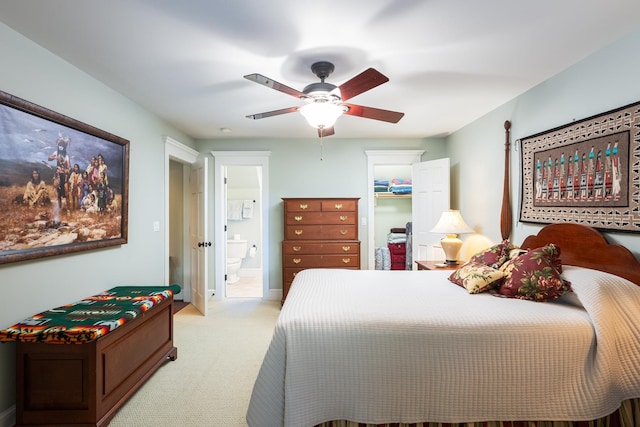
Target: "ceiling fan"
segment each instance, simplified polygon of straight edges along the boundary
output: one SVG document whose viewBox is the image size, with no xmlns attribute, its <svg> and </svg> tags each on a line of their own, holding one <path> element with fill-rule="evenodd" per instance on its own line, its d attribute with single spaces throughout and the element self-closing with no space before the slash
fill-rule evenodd
<svg viewBox="0 0 640 427">
<path fill-rule="evenodd" d="M 257 73 L 245 75 L 244 78 L 303 100 L 305 105 L 297 107 L 292 107 L 245 116 L 252 119 L 259 119 L 299 111 L 313 128 L 317 128 L 319 137 L 334 135 L 334 124 L 338 117 L 344 114 L 393 123 L 397 123 L 404 115 L 403 113 L 358 105 L 343 102 L 390 80 L 372 67 L 366 70 L 339 86 L 324 81 L 334 70 L 334 66 L 331 62 L 321 61 L 312 64 L 311 70 L 321 81 L 309 84 L 301 92 Z"/>
</svg>

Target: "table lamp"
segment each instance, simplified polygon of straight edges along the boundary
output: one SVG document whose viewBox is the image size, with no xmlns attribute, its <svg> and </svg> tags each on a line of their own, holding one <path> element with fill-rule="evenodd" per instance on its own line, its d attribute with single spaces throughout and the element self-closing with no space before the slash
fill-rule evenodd
<svg viewBox="0 0 640 427">
<path fill-rule="evenodd" d="M 432 233 L 446 234 L 445 238 L 441 239 L 440 243 L 445 254 L 446 262 L 447 265 L 454 265 L 458 263 L 457 258 L 462 242 L 457 236 L 458 234 L 467 233 L 472 233 L 473 231 L 464 221 L 459 211 L 457 210 L 448 210 L 443 212 L 438 222 L 431 231 Z"/>
</svg>

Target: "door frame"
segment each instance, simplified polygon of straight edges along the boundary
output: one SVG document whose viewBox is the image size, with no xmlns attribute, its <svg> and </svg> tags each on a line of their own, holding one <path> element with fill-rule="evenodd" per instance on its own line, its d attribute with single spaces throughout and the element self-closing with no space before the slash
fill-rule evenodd
<svg viewBox="0 0 640 427">
<path fill-rule="evenodd" d="M 185 178 L 183 181 L 183 238 L 184 275 L 185 280 L 191 277 L 190 268 L 189 235 L 189 226 L 188 221 L 189 217 L 189 187 L 190 165 L 196 162 L 199 155 L 199 152 L 167 136 L 164 141 L 165 163 L 164 177 L 165 181 L 164 185 L 165 233 L 164 239 L 165 243 L 165 258 L 164 263 L 165 267 L 164 278 L 165 285 L 170 285 L 169 280 L 170 276 L 169 271 L 170 239 L 170 215 L 169 200 L 170 184 L 169 180 L 170 176 L 170 159 L 183 164 L 184 169 L 183 174 Z M 182 289 L 183 299 L 186 303 L 191 301 L 190 288 L 190 283 L 182 283 Z"/>
<path fill-rule="evenodd" d="M 226 298 L 226 285 L 224 277 L 226 273 L 226 243 L 225 238 L 226 234 L 224 228 L 226 224 L 226 197 L 224 185 L 225 171 L 227 166 L 261 166 L 262 193 L 261 198 L 262 234 L 261 238 L 262 242 L 261 254 L 263 299 L 280 299 L 270 294 L 269 275 L 269 183 L 269 158 L 272 151 L 211 151 L 214 161 L 214 232 L 215 264 L 215 276 L 214 281 L 215 293 L 213 298 L 219 300 Z"/>
<path fill-rule="evenodd" d="M 368 164 L 367 171 L 368 195 L 368 215 L 368 248 L 367 252 L 368 260 L 368 269 L 372 270 L 375 269 L 375 222 L 374 218 L 375 206 L 374 179 L 375 166 L 380 165 L 410 165 L 421 162 L 421 157 L 425 150 L 366 150 L 367 160 Z"/>
</svg>

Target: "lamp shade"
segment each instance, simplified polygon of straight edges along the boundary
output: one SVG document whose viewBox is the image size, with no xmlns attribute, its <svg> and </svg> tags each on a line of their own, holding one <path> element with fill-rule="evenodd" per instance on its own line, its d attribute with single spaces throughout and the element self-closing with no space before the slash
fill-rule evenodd
<svg viewBox="0 0 640 427">
<path fill-rule="evenodd" d="M 473 231 L 464 221 L 459 211 L 457 210 L 448 210 L 443 212 L 438 222 L 431 231 L 432 233 L 451 234 L 455 234 L 472 233 Z"/>
<path fill-rule="evenodd" d="M 333 127 L 338 117 L 344 113 L 344 107 L 338 104 L 327 102 L 313 102 L 305 105 L 298 110 L 305 118 L 311 127 L 321 129 L 325 129 Z"/>
</svg>

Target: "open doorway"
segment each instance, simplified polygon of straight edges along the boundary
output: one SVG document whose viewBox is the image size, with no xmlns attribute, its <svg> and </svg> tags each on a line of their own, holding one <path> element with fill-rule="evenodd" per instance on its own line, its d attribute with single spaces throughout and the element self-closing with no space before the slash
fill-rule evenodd
<svg viewBox="0 0 640 427">
<path fill-rule="evenodd" d="M 269 212 L 268 208 L 269 198 L 269 151 L 211 151 L 215 161 L 214 184 L 215 205 L 214 222 L 215 246 L 215 299 L 223 299 L 243 296 L 239 292 L 241 280 L 247 281 L 256 276 L 261 276 L 255 279 L 261 286 L 261 292 L 258 297 L 266 299 L 278 299 L 279 296 L 270 295 L 268 263 L 269 257 Z M 237 277 L 232 277 L 236 282 L 229 285 L 227 279 L 233 272 L 228 271 L 227 260 L 228 245 L 240 246 L 240 253 L 246 256 L 238 263 L 236 259 Z M 247 208 L 250 218 L 244 218 L 243 212 Z M 229 213 L 229 208 L 234 209 L 234 213 Z M 246 245 L 243 249 L 242 244 L 246 239 Z M 237 219 L 230 220 L 230 216 Z M 232 201 L 234 206 L 229 206 Z"/>
<path fill-rule="evenodd" d="M 165 229 L 165 249 L 166 257 L 165 284 L 178 284 L 181 288 L 181 292 L 173 296 L 177 300 L 181 300 L 192 303 L 193 299 L 190 289 L 192 275 L 189 248 L 188 232 L 190 215 L 188 199 L 189 195 L 188 187 L 191 165 L 195 163 L 198 157 L 198 152 L 171 138 L 165 137 L 165 216 L 166 220 Z"/>
<path fill-rule="evenodd" d="M 384 198 L 374 190 L 374 181 L 380 176 L 387 178 L 411 178 L 411 165 L 420 162 L 424 150 L 367 150 L 368 174 L 368 269 L 375 269 L 375 251 L 376 245 L 387 245 L 386 238 L 392 227 L 404 227 L 412 216 L 412 202 L 411 195 L 403 195 L 387 194 L 389 198 Z"/>
<path fill-rule="evenodd" d="M 262 196 L 262 166 L 229 165 L 225 168 L 226 196 L 226 268 L 226 290 L 225 294 L 227 298 L 263 298 L 262 267 L 261 257 L 257 256 L 258 250 L 262 251 L 264 244 L 262 240 L 262 229 L 263 225 L 261 212 Z"/>
</svg>

